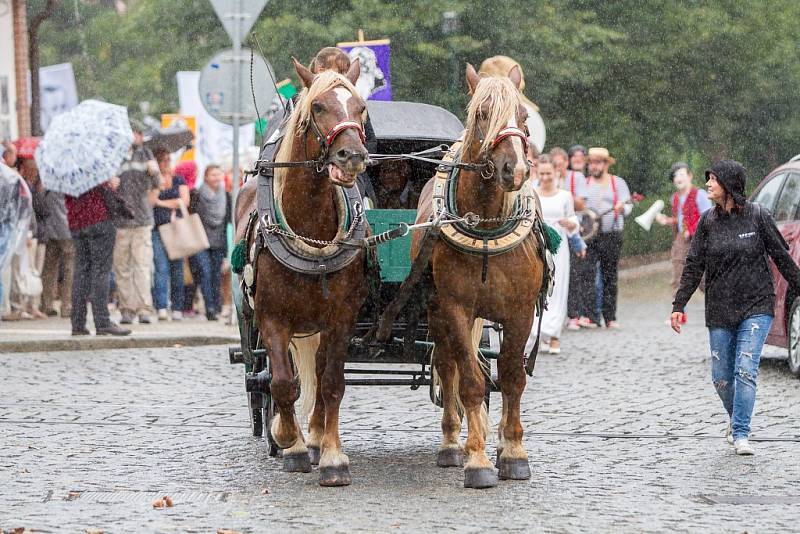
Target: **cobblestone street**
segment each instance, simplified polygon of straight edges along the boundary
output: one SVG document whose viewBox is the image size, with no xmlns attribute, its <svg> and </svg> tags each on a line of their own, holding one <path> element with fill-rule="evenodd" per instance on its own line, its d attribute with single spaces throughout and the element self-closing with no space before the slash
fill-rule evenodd
<svg viewBox="0 0 800 534">
<path fill-rule="evenodd" d="M 762 364 L 752 438 L 758 455 L 747 458 L 736 457 L 722 436 L 728 420 L 711 384 L 701 298 L 696 297 L 688 309 L 690 321 L 682 335 L 675 335 L 664 323 L 670 310 L 666 287 L 652 285 L 649 278 L 623 282 L 620 318 L 624 329 L 566 333 L 561 356 L 541 355 L 523 398 L 523 419 L 533 476 L 528 482 L 505 482 L 487 491 L 464 490 L 462 470 L 435 467 L 440 411 L 429 402 L 427 391 L 401 388 L 348 388 L 342 410 L 344 444 L 351 461 L 352 487 L 319 488 L 316 474 L 282 473 L 280 461 L 268 457 L 266 440 L 251 437 L 240 366 L 230 366 L 225 346 L 11 354 L 0 355 L 0 530 L 23 526 L 40 532 L 82 532 L 89 527 L 111 532 L 215 532 L 219 527 L 246 532 L 281 531 L 290 528 L 301 531 L 486 531 L 493 528 L 531 532 L 744 532 L 796 532 L 800 525 L 800 382 L 789 374 L 783 361 L 768 358 Z M 162 495 L 172 496 L 174 508 L 154 510 L 150 501 Z M 492 419 L 498 421 L 499 397 L 492 397 Z M 770 355 L 781 355 L 781 350 L 768 347 Z"/>
</svg>

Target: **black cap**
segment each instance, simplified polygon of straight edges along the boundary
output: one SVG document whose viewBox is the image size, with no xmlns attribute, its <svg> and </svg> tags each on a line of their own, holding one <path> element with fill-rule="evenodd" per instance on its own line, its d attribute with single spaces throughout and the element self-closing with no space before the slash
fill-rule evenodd
<svg viewBox="0 0 800 534">
<path fill-rule="evenodd" d="M 746 180 L 746 170 L 743 165 L 736 161 L 732 160 L 721 160 L 716 162 L 708 169 L 705 172 L 706 181 L 708 181 L 711 174 L 714 174 L 720 184 L 733 198 L 735 204 L 742 207 L 746 202 L 745 192 Z"/>
</svg>

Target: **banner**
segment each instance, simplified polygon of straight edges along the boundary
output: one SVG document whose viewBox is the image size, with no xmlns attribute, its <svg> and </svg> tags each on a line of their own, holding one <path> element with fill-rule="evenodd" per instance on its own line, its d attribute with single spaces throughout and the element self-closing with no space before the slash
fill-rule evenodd
<svg viewBox="0 0 800 534">
<path fill-rule="evenodd" d="M 196 118 L 193 116 L 177 114 L 161 114 L 161 124 L 162 128 L 167 128 L 171 126 L 183 127 L 191 131 L 196 140 L 197 137 Z M 186 150 L 185 149 L 178 160 L 179 162 L 186 161 L 195 161 L 195 152 L 194 147 L 190 149 Z"/>
<path fill-rule="evenodd" d="M 337 46 L 348 54 L 351 60 L 359 59 L 361 69 L 359 78 L 356 84 L 357 91 L 364 99 L 392 101 L 390 67 L 390 42 L 387 38 L 381 40 L 359 41 L 354 42 L 338 43 Z"/>
<path fill-rule="evenodd" d="M 199 92 L 199 85 L 200 71 L 181 71 L 176 74 L 178 87 L 180 110 L 181 115 L 195 116 L 196 123 L 194 157 L 198 167 L 198 176 L 202 176 L 207 165 L 211 163 L 221 163 L 226 155 L 232 153 L 233 139 L 233 128 L 216 120 L 206 111 L 201 102 Z M 242 148 L 253 145 L 255 141 L 255 132 L 254 123 L 239 126 L 239 143 Z"/>
<path fill-rule="evenodd" d="M 42 130 L 46 131 L 53 117 L 71 109 L 79 104 L 74 72 L 71 63 L 64 63 L 39 68 L 41 119 Z"/>
</svg>

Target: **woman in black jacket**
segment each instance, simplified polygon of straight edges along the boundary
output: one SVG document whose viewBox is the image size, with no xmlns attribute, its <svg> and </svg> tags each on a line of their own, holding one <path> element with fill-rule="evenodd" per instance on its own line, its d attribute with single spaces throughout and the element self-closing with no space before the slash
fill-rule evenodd
<svg viewBox="0 0 800 534">
<path fill-rule="evenodd" d="M 792 285 L 798 285 L 800 271 L 788 252 L 788 247 L 769 213 L 756 204 L 747 202 L 745 196 L 746 169 L 732 159 L 715 162 L 706 172 L 708 198 L 716 204 L 715 208 L 704 212 L 692 241 L 679 288 L 674 301 L 671 322 L 672 328 L 679 333 L 684 319 L 684 308 L 705 273 L 706 279 L 706 324 L 709 330 L 713 384 L 730 418 L 726 437 L 739 455 L 753 455 L 754 451 L 748 441 L 755 398 L 759 362 L 764 342 L 772 324 L 775 295 L 767 256 L 771 257 L 785 279 Z"/>
</svg>

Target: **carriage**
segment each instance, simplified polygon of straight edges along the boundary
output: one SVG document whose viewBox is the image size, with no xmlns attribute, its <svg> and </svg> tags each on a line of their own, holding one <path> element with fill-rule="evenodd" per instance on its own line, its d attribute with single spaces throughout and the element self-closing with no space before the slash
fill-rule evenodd
<svg viewBox="0 0 800 534">
<path fill-rule="evenodd" d="M 410 252 L 412 238 L 410 234 L 381 243 L 375 250 L 380 279 L 371 279 L 369 294 L 361 310 L 349 344 L 345 373 L 347 386 L 405 386 L 415 390 L 426 387 L 433 403 L 441 407 L 441 395 L 432 376 L 431 363 L 433 344 L 429 338 L 426 312 L 428 288 L 425 279 L 411 287 L 403 300 L 407 302 L 391 321 L 391 331 L 384 341 L 376 341 L 374 333 L 381 315 L 395 300 L 412 267 Z M 415 222 L 417 201 L 424 185 L 436 172 L 437 166 L 433 159 L 440 157 L 463 132 L 463 124 L 452 113 L 438 106 L 411 102 L 368 101 L 368 111 L 375 138 L 369 151 L 380 155 L 360 178 L 359 187 L 367 205 L 366 218 L 374 234 L 381 234 L 405 224 L 410 225 Z M 253 436 L 263 436 L 275 410 L 268 382 L 258 378 L 270 372 L 269 356 L 261 341 L 257 327 L 242 313 L 243 295 L 238 282 L 234 279 L 234 299 L 238 315 L 241 345 L 229 348 L 230 364 L 244 364 L 244 381 Z M 481 353 L 486 361 L 496 360 L 501 333 L 500 325 L 486 325 L 481 343 Z M 486 370 L 486 402 L 488 407 L 490 392 L 498 390 L 496 376 L 492 378 L 491 365 Z M 398 166 L 403 166 L 404 183 L 390 183 L 397 174 L 390 171 Z M 280 450 L 266 431 L 270 444 L 270 456 L 276 456 Z M 410 160 L 402 155 L 421 153 L 422 157 Z"/>
</svg>

